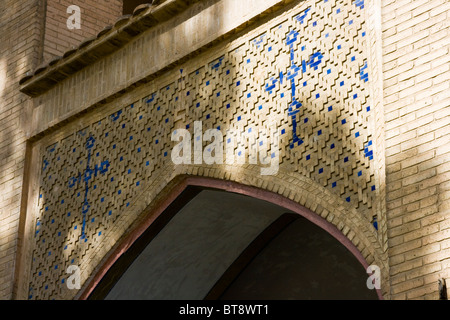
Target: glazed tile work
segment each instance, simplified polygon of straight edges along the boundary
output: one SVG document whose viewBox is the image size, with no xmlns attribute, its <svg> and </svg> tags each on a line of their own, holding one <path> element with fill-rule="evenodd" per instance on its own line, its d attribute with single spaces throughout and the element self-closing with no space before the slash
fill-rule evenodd
<svg viewBox="0 0 450 320">
<path fill-rule="evenodd" d="M 215 57 L 209 61 L 193 58 L 192 64 L 198 67 L 186 71 L 181 66 L 173 70 L 177 80 L 167 84 L 161 84 L 146 95 L 105 115 L 100 121 L 94 121 L 83 129 L 67 135 L 43 150 L 39 192 L 39 212 L 35 222 L 35 242 L 29 289 L 29 299 L 57 299 L 61 297 L 68 278 L 66 271 L 69 265 L 82 265 L 92 249 L 99 245 L 124 212 L 171 161 L 171 153 L 174 143 L 170 137 L 174 130 L 182 128 L 193 132 L 195 121 L 201 121 L 204 129 L 216 129 L 223 132 L 232 127 L 239 127 L 245 132 L 260 131 L 270 123 L 275 125 L 280 138 L 279 151 L 280 171 L 300 173 L 344 200 L 365 214 L 371 210 L 377 188 L 374 176 L 373 126 L 368 89 L 370 80 L 365 45 L 364 1 L 345 1 L 318 0 L 300 2 L 295 8 L 251 31 L 253 35 L 234 40 L 231 50 L 214 52 Z"/>
</svg>

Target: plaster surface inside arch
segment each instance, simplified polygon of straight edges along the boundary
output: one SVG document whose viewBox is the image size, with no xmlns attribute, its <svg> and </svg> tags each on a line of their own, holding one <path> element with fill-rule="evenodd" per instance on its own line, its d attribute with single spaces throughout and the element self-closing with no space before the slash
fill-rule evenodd
<svg viewBox="0 0 450 320">
<path fill-rule="evenodd" d="M 336 229 L 343 242 L 348 242 L 368 264 L 376 263 L 385 271 L 386 263 L 382 234 L 373 228 L 370 220 L 379 213 L 375 204 L 380 186 L 372 150 L 372 114 L 366 104 L 370 102 L 366 70 L 365 11 L 359 3 L 348 3 L 344 6 L 350 13 L 344 28 L 347 32 L 315 32 L 324 21 L 335 31 L 340 28 L 342 15 L 334 10 L 332 15 L 327 14 L 337 2 L 296 1 L 285 7 L 283 1 L 255 1 L 252 8 L 265 13 L 250 28 L 237 30 L 233 19 L 228 40 L 215 42 L 213 47 L 206 46 L 192 54 L 182 41 L 172 42 L 180 28 L 170 28 L 170 22 L 145 31 L 122 48 L 86 67 L 41 95 L 38 99 L 43 102 L 34 111 L 32 131 L 30 183 L 27 192 L 25 243 L 18 280 L 18 296 L 29 299 L 74 298 L 81 294 L 65 287 L 67 265 L 77 264 L 82 270 L 82 283 L 86 285 L 132 227 L 142 220 L 141 213 L 155 205 L 155 200 L 168 184 L 179 175 L 214 178 L 236 187 L 239 193 L 247 194 L 247 188 L 255 188 L 252 197 L 260 198 L 269 193 L 278 197 L 280 205 L 294 212 L 299 205 L 311 211 L 308 219 L 330 232 Z M 194 121 L 202 120 L 206 128 L 220 127 L 223 131 L 245 122 L 245 131 L 267 128 L 273 120 L 280 124 L 280 168 L 275 176 L 261 176 L 261 167 L 248 164 L 175 166 L 169 159 L 173 144 L 170 138 L 174 130 L 185 128 L 192 131 Z M 239 23 L 245 24 L 249 18 L 239 9 L 240 1 L 204 1 L 210 5 L 203 9 L 200 3 L 176 18 L 175 25 L 184 28 L 206 16 L 215 17 L 218 12 L 242 15 Z M 186 49 L 187 60 L 174 60 L 176 65 L 160 61 L 166 68 L 157 72 L 146 64 L 158 51 L 172 45 Z M 354 57 L 340 54 L 341 44 L 332 50 L 328 47 L 337 41 L 348 44 L 358 55 Z M 293 100 L 303 104 L 297 119 L 287 110 Z M 103 88 L 92 86 L 92 90 L 84 91 L 87 85 L 95 82 L 100 73 L 105 80 Z M 288 77 L 295 78 L 297 91 L 290 94 Z M 223 3 L 235 3 L 233 11 L 220 10 Z M 143 71 L 128 77 L 119 70 Z M 79 50 L 75 57 L 80 57 L 83 51 L 94 50 L 92 46 Z M 51 111 L 61 105 L 53 101 L 63 101 L 64 108 Z M 343 86 L 351 81 L 357 81 L 358 86 Z M 303 78 L 293 72 L 301 67 Z M 116 74 L 124 75 L 118 86 Z M 272 11 L 270 3 L 278 6 L 279 11 Z M 317 41 L 328 37 L 334 41 Z M 339 85 L 335 77 L 343 77 Z M 63 59 L 59 65 L 72 61 Z M 165 36 L 157 30 L 167 30 Z M 381 232 L 386 225 L 380 222 Z"/>
<path fill-rule="evenodd" d="M 259 285 L 259 298 L 315 299 L 342 298 L 360 299 L 383 298 L 379 289 L 371 293 L 366 287 L 367 274 L 364 273 L 368 264 L 357 248 L 335 227 L 315 213 L 276 194 L 228 181 L 197 177 L 185 178 L 167 197 L 167 201 L 172 201 L 190 186 L 200 186 L 207 189 L 200 192 L 171 219 L 120 276 L 104 299 L 203 299 L 220 277 L 250 243 L 279 217 L 287 213 L 295 213 L 303 218 L 296 223 L 291 223 L 284 237 L 291 238 L 291 245 L 300 252 L 292 251 L 280 235 L 267 250 L 284 251 L 292 256 L 283 262 L 276 259 L 267 265 L 267 258 L 260 254 L 259 259 L 266 262 L 263 266 L 253 265 L 248 268 L 268 268 L 276 273 L 277 264 L 291 264 L 290 268 L 298 268 L 299 272 L 295 278 L 297 287 L 287 287 L 277 293 L 261 290 L 265 279 L 253 279 L 253 286 Z M 146 214 L 149 216 L 126 237 L 92 279 L 79 298 L 86 299 L 101 282 L 103 277 L 120 257 L 144 234 L 146 228 L 155 222 L 154 212 L 161 214 L 168 204 L 163 202 L 162 207 Z M 228 298 L 240 290 L 238 281 L 236 286 L 227 291 Z M 283 279 L 275 279 L 281 275 L 272 274 L 268 286 Z M 323 287 L 326 280 L 328 289 Z M 247 274 L 252 274 L 251 270 L 247 270 Z M 308 261 L 300 261 L 308 257 Z M 315 269 L 322 270 L 316 273 Z"/>
</svg>

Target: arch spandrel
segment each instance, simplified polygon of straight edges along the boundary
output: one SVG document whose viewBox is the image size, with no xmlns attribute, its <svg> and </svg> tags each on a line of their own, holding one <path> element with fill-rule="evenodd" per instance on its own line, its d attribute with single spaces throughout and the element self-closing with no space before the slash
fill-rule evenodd
<svg viewBox="0 0 450 320">
<path fill-rule="evenodd" d="M 282 174 L 278 177 L 282 183 L 272 183 L 270 188 L 265 189 L 249 184 L 246 180 L 250 180 L 254 173 L 251 169 L 259 170 L 258 166 L 247 170 L 240 170 L 239 179 L 224 180 L 216 177 L 226 173 L 217 168 L 211 171 L 215 175 L 194 175 L 189 173 L 196 169 L 180 168 L 171 173 L 172 178 L 168 184 L 161 188 L 162 190 L 150 205 L 142 210 L 140 217 L 124 230 L 116 230 L 123 235 L 93 272 L 77 296 L 80 299 L 87 299 L 92 292 L 115 262 L 131 247 L 175 200 L 189 187 L 196 187 L 230 192 L 248 196 L 277 205 L 302 216 L 326 231 L 344 245 L 354 256 L 365 269 L 372 264 L 379 266 L 384 278 L 386 267 L 383 262 L 383 253 L 376 239 L 376 234 L 359 219 L 356 211 L 338 199 L 332 199 L 333 195 L 327 194 L 327 191 L 320 187 L 308 185 L 307 181 L 297 183 L 283 189 L 281 186 L 286 179 Z M 303 196 L 305 203 L 313 203 L 314 211 L 294 200 Z M 292 194 L 292 199 L 271 190 L 286 190 L 283 192 Z M 316 201 L 319 193 L 325 193 L 325 201 Z M 185 172 L 188 174 L 178 174 L 178 172 Z M 117 225 L 123 225 L 120 221 Z M 382 297 L 381 290 L 379 294 Z"/>
<path fill-rule="evenodd" d="M 384 269 L 386 261 L 379 234 L 371 219 L 380 213 L 373 211 L 380 183 L 375 179 L 374 150 L 375 143 L 369 91 L 370 77 L 366 52 L 365 14 L 362 2 L 312 1 L 298 1 L 262 19 L 259 24 L 175 66 L 152 80 L 120 94 L 116 93 L 115 98 L 55 130 L 36 142 L 38 167 L 36 196 L 28 210 L 33 211 L 30 234 L 32 249 L 27 297 L 31 299 L 60 298 L 75 298 L 81 291 L 67 289 L 65 271 L 69 265 L 79 265 L 84 287 L 118 243 L 141 222 L 167 187 L 182 177 L 199 177 L 188 181 L 222 181 L 229 181 L 233 188 L 252 189 L 252 196 L 274 197 L 283 205 L 307 209 L 309 219 L 325 228 L 335 228 L 341 240 L 353 245 L 368 264 L 375 263 Z M 225 147 L 231 129 L 238 133 L 256 133 L 256 142 L 267 143 L 269 149 L 255 159 L 245 158 L 241 161 L 238 147 L 233 161 L 226 163 L 226 148 L 222 149 L 224 164 L 208 164 L 205 156 L 210 141 L 204 136 L 207 131 L 219 132 Z M 191 164 L 175 165 L 171 155 L 176 142 L 171 138 L 177 130 L 189 136 L 191 144 Z M 124 62 L 114 61 L 108 68 L 121 68 L 134 59 L 132 47 L 146 41 L 144 36 L 123 53 Z M 200 163 L 196 163 L 195 144 L 199 133 L 202 137 Z M 275 165 L 272 172 L 262 174 L 268 163 Z M 251 145 L 240 151 L 250 153 Z"/>
</svg>

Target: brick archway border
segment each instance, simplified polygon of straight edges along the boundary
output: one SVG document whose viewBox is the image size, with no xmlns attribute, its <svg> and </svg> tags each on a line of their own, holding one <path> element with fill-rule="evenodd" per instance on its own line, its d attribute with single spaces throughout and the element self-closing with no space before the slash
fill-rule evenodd
<svg viewBox="0 0 450 320">
<path fill-rule="evenodd" d="M 252 186 L 245 185 L 232 181 L 205 177 L 191 176 L 183 176 L 178 179 L 170 190 L 161 192 L 165 194 L 154 209 L 146 213 L 142 220 L 137 223 L 125 237 L 118 241 L 118 245 L 116 245 L 100 264 L 92 276 L 88 279 L 76 298 L 80 300 L 87 300 L 92 292 L 99 284 L 102 279 L 108 271 L 115 263 L 136 241 L 169 206 L 172 203 L 190 186 L 220 190 L 245 195 L 272 203 L 278 205 L 294 212 L 302 216 L 329 233 L 348 249 L 366 270 L 369 265 L 366 260 L 356 246 L 334 225 L 304 206 L 279 194 Z M 380 289 L 376 289 L 379 300 L 383 299 Z"/>
</svg>

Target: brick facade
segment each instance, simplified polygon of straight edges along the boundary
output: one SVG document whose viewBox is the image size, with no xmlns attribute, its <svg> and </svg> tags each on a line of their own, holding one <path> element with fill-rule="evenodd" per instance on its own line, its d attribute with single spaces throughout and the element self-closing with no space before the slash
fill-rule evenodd
<svg viewBox="0 0 450 320">
<path fill-rule="evenodd" d="M 9 51 L 0 52 L 0 69 L 6 70 L 6 78 L 0 79 L 1 125 L 0 226 L 0 299 L 76 298 L 82 293 L 64 288 L 65 269 L 69 263 L 80 264 L 85 287 L 102 260 L 151 207 L 159 192 L 185 174 L 228 180 L 274 192 L 309 209 L 338 229 L 361 253 L 367 263 L 382 267 L 382 295 L 389 299 L 438 299 L 437 280 L 449 277 L 449 144 L 449 6 L 447 1 L 390 1 L 386 0 L 344 1 L 249 1 L 245 10 L 235 0 L 166 2 L 152 7 L 144 6 L 131 17 L 116 21 L 122 11 L 120 1 L 81 2 L 82 30 L 69 31 L 66 26 L 66 1 L 49 0 L 45 8 L 40 1 L 28 1 L 35 13 L 25 26 L 18 3 L 7 10 L 5 30 L 28 30 L 19 34 L 3 32 Z M 259 165 L 175 165 L 169 160 L 171 148 L 170 133 L 183 127 L 193 133 L 194 121 L 202 121 L 206 129 L 241 126 L 247 131 L 268 128 L 268 118 L 278 123 L 280 138 L 280 169 L 274 176 L 261 176 Z M 83 183 L 81 172 L 85 172 L 90 163 L 95 180 Z M 67 50 L 80 44 L 86 38 L 92 39 L 67 55 Z M 288 112 L 287 97 L 303 106 L 292 104 Z M 99 33 L 107 25 L 113 25 L 111 30 Z M 66 55 L 50 63 L 52 57 Z"/>
<path fill-rule="evenodd" d="M 79 3 L 86 16 L 85 27 L 79 32 L 73 32 L 64 34 L 67 29 L 65 22 L 67 18 L 66 7 L 60 6 L 70 1 L 45 1 L 31 0 L 26 1 L 1 1 L 0 6 L 1 29 L 0 40 L 2 44 L 0 51 L 0 182 L 1 195 L 0 200 L 0 299 L 9 299 L 13 298 L 14 276 L 17 265 L 16 261 L 17 247 L 20 240 L 20 218 L 26 152 L 26 136 L 27 118 L 32 110 L 32 102 L 30 98 L 19 91 L 19 81 L 26 73 L 34 71 L 45 60 L 51 59 L 55 55 L 61 55 L 72 46 L 76 45 L 85 37 L 91 37 L 106 26 L 116 20 L 121 14 L 121 6 L 120 1 L 93 1 Z M 104 12 L 100 16 L 96 16 L 100 12 Z"/>
<path fill-rule="evenodd" d="M 436 299 L 436 291 L 438 278 L 449 278 L 450 209 L 449 205 L 450 109 L 450 60 L 449 56 L 450 40 L 449 26 L 450 10 L 450 2 L 443 1 L 382 1 L 384 99 L 386 126 L 386 176 L 390 271 L 393 299 Z"/>
<path fill-rule="evenodd" d="M 46 62 L 56 56 L 61 56 L 70 49 L 79 45 L 82 41 L 95 35 L 106 27 L 112 25 L 122 14 L 122 1 L 118 0 L 105 0 L 95 1 L 91 0 L 85 1 L 57 0 L 47 0 L 46 18 L 43 61 Z M 71 14 L 67 12 L 67 8 L 71 5 L 77 5 L 80 9 L 80 29 L 68 29 L 67 24 L 67 20 Z"/>
<path fill-rule="evenodd" d="M 27 96 L 19 92 L 18 82 L 25 72 L 32 70 L 36 67 L 39 59 L 41 28 L 43 18 L 43 9 L 36 0 L 28 1 L 1 1 L 0 6 L 0 15 L 1 25 L 0 42 L 2 43 L 0 51 L 0 144 L 0 282 L 0 298 L 9 300 L 12 296 L 16 253 L 18 241 L 20 208 L 22 184 L 26 146 L 26 137 L 22 128 L 24 124 L 24 111 L 29 100 Z"/>
</svg>

